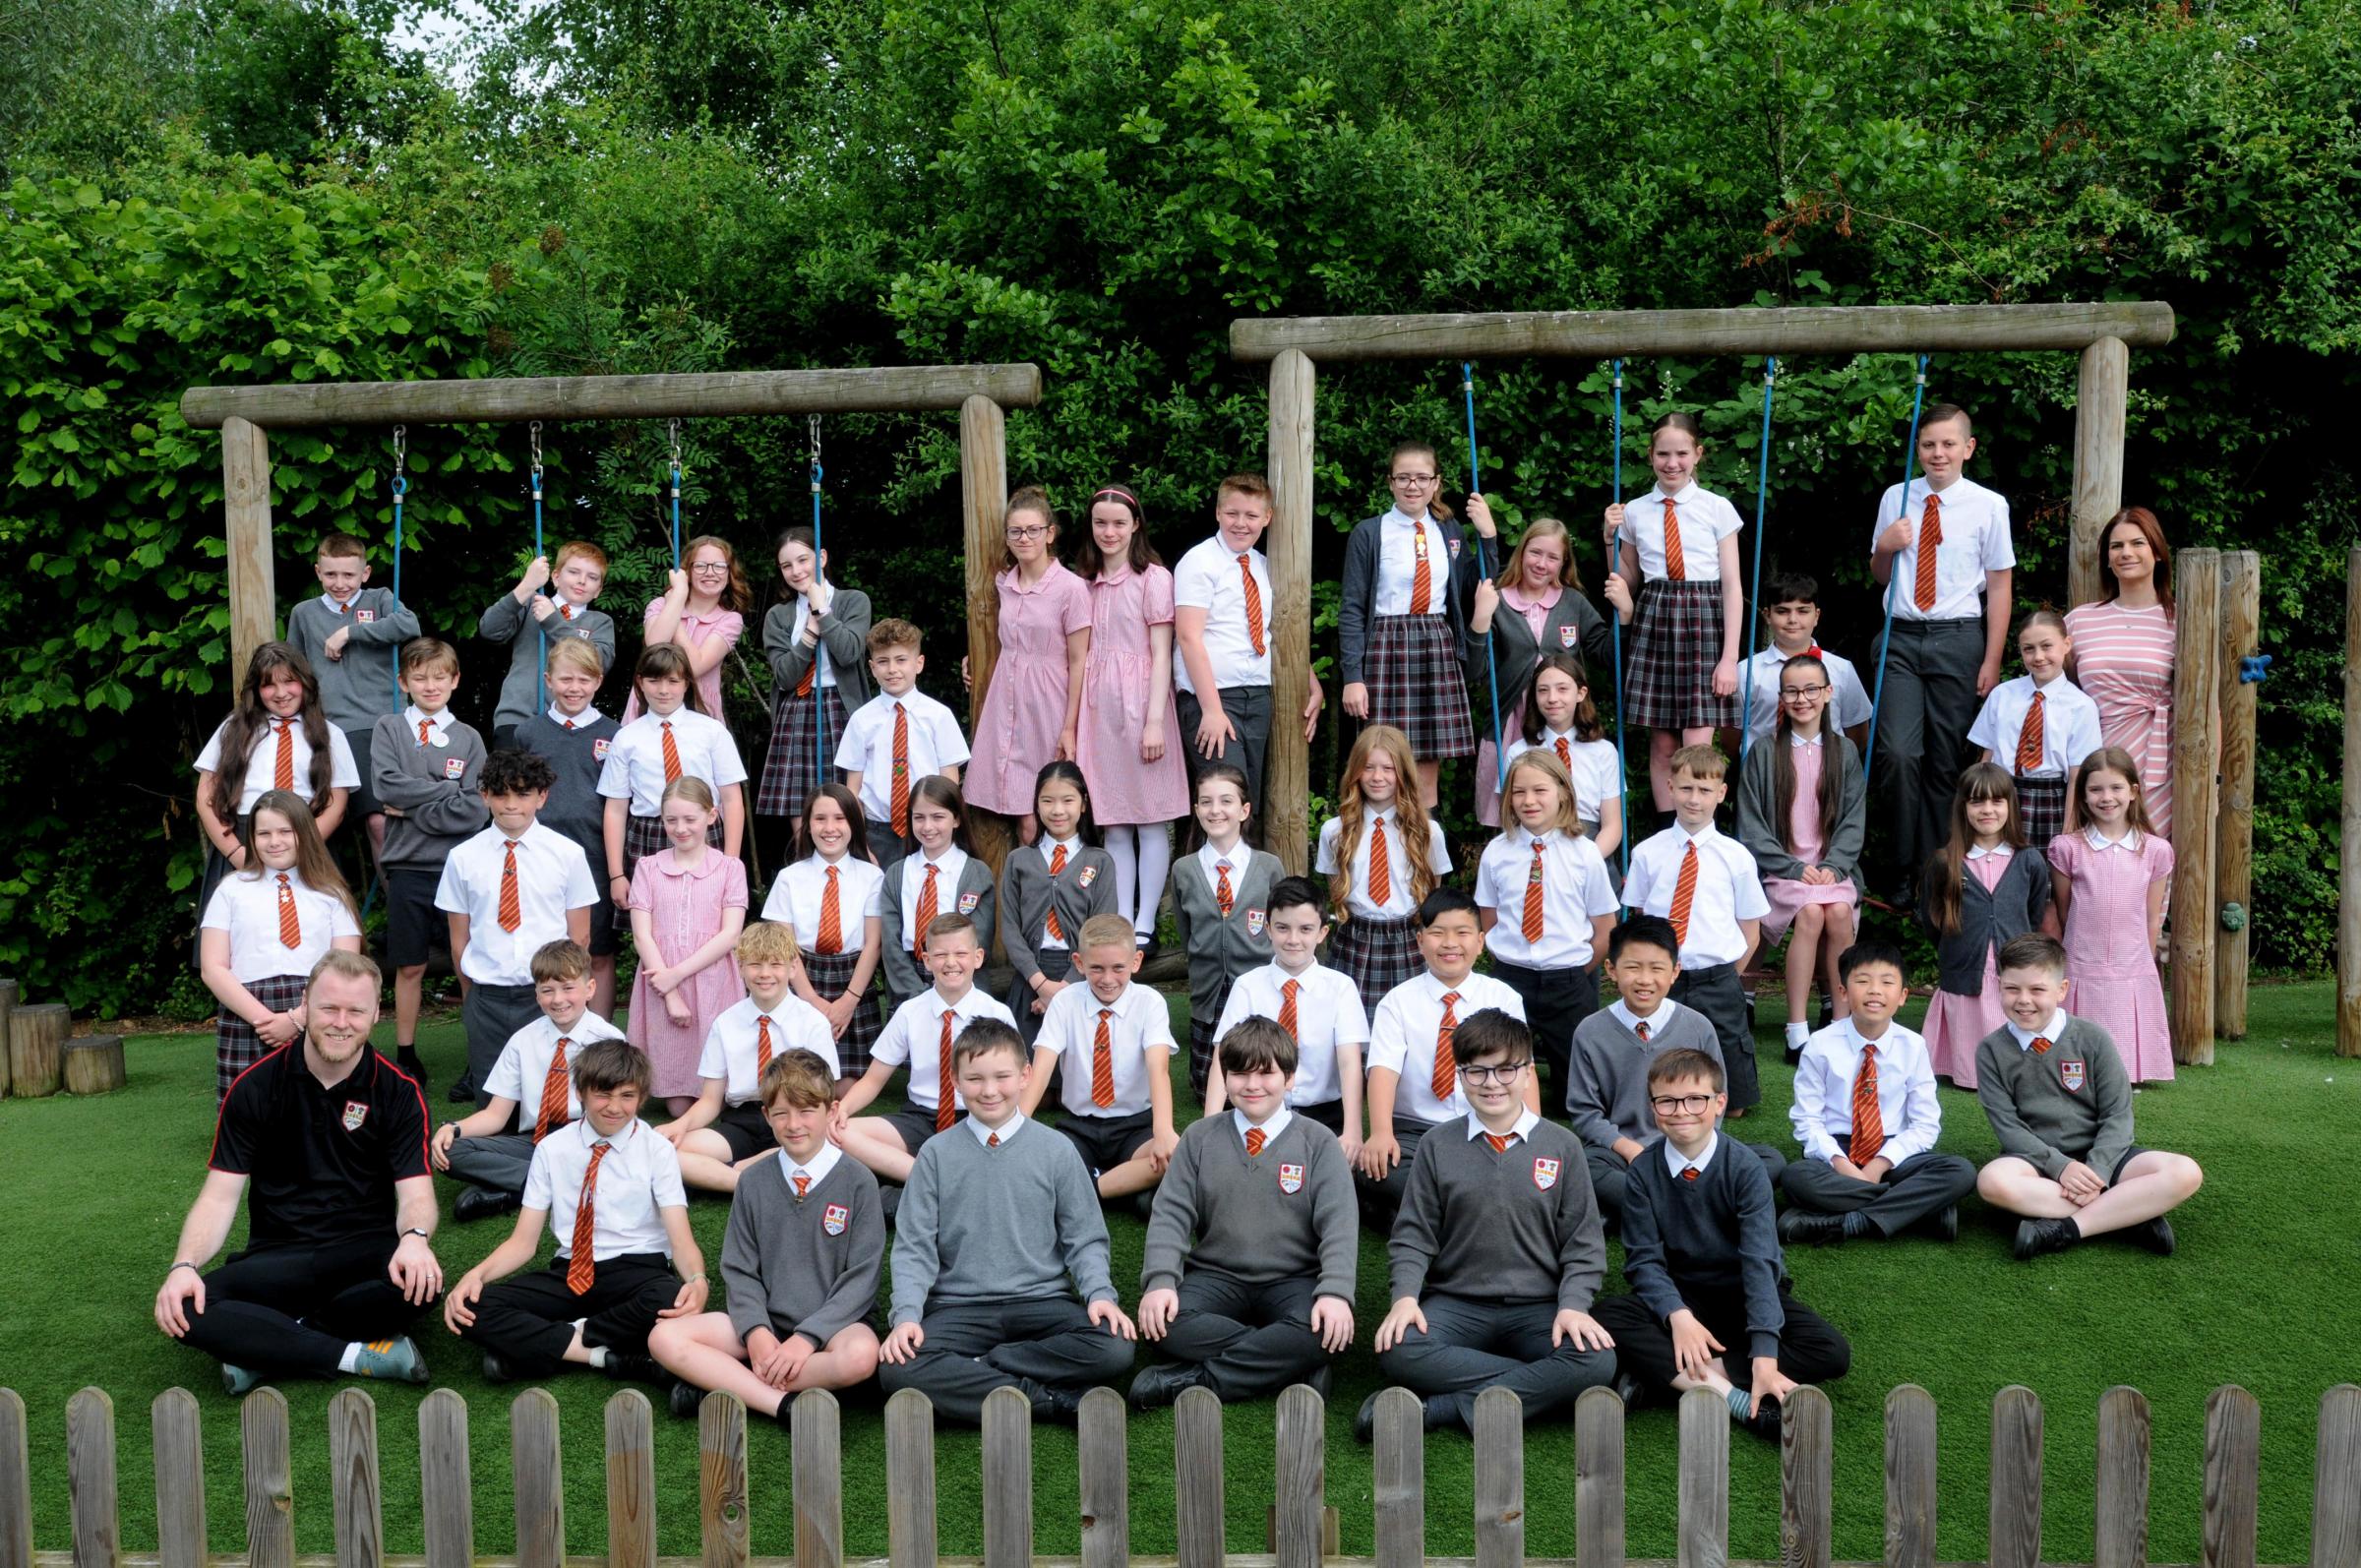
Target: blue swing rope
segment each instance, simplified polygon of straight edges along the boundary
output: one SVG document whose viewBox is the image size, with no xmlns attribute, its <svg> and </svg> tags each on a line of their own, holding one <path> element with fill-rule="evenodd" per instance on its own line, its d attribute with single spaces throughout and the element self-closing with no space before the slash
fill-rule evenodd
<svg viewBox="0 0 2361 1568">
<path fill-rule="evenodd" d="M 1491 632 L 1486 630 L 1484 642 L 1490 685 L 1491 725 L 1497 774 L 1496 789 L 1504 791 L 1507 768 L 1501 719 L 1499 685 L 1495 650 Z M 1480 465 L 1477 444 L 1472 361 L 1462 361 L 1462 385 L 1469 441 L 1470 496 L 1481 494 Z M 1489 578 L 1491 572 L 1483 536 L 1477 533 L 1475 541 L 1480 576 Z"/>
<path fill-rule="evenodd" d="M 399 613 L 403 543 L 403 500 L 408 486 L 404 472 L 406 453 L 406 427 L 396 425 L 394 431 L 394 457 L 392 487 L 393 511 L 393 531 L 391 584 L 394 603 L 389 613 Z M 398 658 L 394 661 L 393 680 L 394 710 L 399 712 L 404 700 L 398 678 Z"/>
<path fill-rule="evenodd" d="M 815 562 L 814 566 L 815 581 L 824 583 L 822 517 L 822 468 L 820 456 L 820 417 L 816 413 L 810 417 L 810 482 Z M 816 778 L 822 783 L 829 782 L 828 742 L 825 720 L 824 688 L 820 681 L 826 670 L 825 636 L 816 633 L 814 693 L 815 714 Z"/>
<path fill-rule="evenodd" d="M 534 558 L 544 557 L 543 489 L 544 479 L 540 441 L 541 421 L 532 421 L 529 427 L 530 449 L 530 478 L 534 522 Z M 544 711 L 548 708 L 546 670 L 548 639 L 543 626 L 538 632 L 540 657 L 536 676 L 537 710 Z M 536 626 L 540 627 L 540 618 L 536 615 Z"/>
<path fill-rule="evenodd" d="M 1625 744 L 1625 694 L 1620 633 L 1621 619 L 1610 604 L 1608 619 L 1614 670 L 1615 726 L 1617 765 L 1616 784 L 1619 814 L 1623 816 L 1618 854 L 1621 872 L 1628 876 L 1632 828 L 1628 814 L 1627 763 Z M 1612 388 L 1612 445 L 1611 449 L 1612 498 L 1618 505 L 1622 501 L 1620 476 L 1622 452 L 1623 393 L 1622 359 L 1611 360 Z M 1610 537 L 1606 570 L 1610 574 L 1619 568 L 1619 526 Z"/>
<path fill-rule="evenodd" d="M 670 462 L 671 551 L 673 571 L 681 570 L 681 489 L 682 473 L 679 439 L 679 420 L 669 421 Z"/>
<path fill-rule="evenodd" d="M 1864 790 L 1870 784 L 1876 751 L 1877 733 L 1900 574 L 1898 554 L 1890 565 L 1883 625 L 1879 646 L 1878 665 L 1863 765 Z M 1907 520 L 1909 509 L 1908 490 L 1914 474 L 1915 437 L 1921 414 L 1929 355 L 1922 353 L 1917 359 L 1909 435 L 1906 443 L 1906 473 L 1899 499 L 1900 520 Z"/>
<path fill-rule="evenodd" d="M 1750 596 L 1747 601 L 1747 653 L 1744 667 L 1739 758 L 1742 770 L 1750 750 L 1753 729 L 1751 701 L 1760 608 L 1762 551 L 1767 505 L 1767 486 L 1770 463 L 1770 444 L 1777 362 L 1775 356 L 1765 356 L 1763 423 L 1758 457 L 1758 493 L 1755 519 Z"/>
</svg>

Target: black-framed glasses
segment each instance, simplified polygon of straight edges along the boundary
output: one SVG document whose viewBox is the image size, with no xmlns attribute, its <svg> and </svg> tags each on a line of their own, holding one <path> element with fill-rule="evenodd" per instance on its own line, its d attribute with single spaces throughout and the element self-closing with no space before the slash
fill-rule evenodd
<svg viewBox="0 0 2361 1568">
<path fill-rule="evenodd" d="M 1799 687 L 1785 687 L 1781 689 L 1781 700 L 1787 701 L 1811 698 L 1831 691 L 1830 685 L 1824 684 Z"/>
<path fill-rule="evenodd" d="M 1389 481 L 1394 484 L 1408 486 L 1423 486 L 1435 483 L 1439 475 L 1432 473 L 1397 473 L 1390 474 Z"/>
<path fill-rule="evenodd" d="M 1459 1070 L 1469 1082 L 1481 1084 L 1512 1083 L 1523 1070 L 1532 1064 L 1530 1057 L 1504 1063 L 1488 1065 L 1464 1065 Z"/>
<path fill-rule="evenodd" d="M 1710 1094 L 1693 1094 L 1678 1096 L 1652 1096 L 1650 1102 L 1654 1111 L 1660 1116 L 1677 1114 L 1695 1115 L 1703 1112 L 1710 1106 L 1715 1096 Z"/>
</svg>

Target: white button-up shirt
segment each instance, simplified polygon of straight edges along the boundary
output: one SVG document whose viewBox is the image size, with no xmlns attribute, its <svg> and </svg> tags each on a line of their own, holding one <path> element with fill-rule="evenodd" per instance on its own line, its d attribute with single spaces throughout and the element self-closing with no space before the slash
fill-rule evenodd
<svg viewBox="0 0 2361 1568">
<path fill-rule="evenodd" d="M 521 1207 L 549 1214 L 558 1258 L 571 1258 L 583 1179 L 594 1148 L 604 1141 L 613 1144 L 600 1166 L 592 1192 L 594 1262 L 631 1254 L 671 1253 L 671 1243 L 660 1213 L 665 1208 L 686 1208 L 686 1197 L 675 1146 L 636 1118 L 611 1140 L 601 1138 L 587 1120 L 577 1120 L 545 1138 L 535 1149 L 526 1179 Z"/>
<path fill-rule="evenodd" d="M 1246 972 L 1233 983 L 1215 1031 L 1216 1044 L 1247 1016 L 1279 1020 L 1284 1009 L 1286 985 L 1297 983 L 1296 1004 L 1298 1067 L 1287 1101 L 1291 1106 L 1310 1106 L 1340 1100 L 1342 1081 L 1338 1050 L 1366 1048 L 1370 1035 L 1367 1012 L 1356 983 L 1341 972 L 1315 962 L 1299 975 L 1291 975 L 1275 961 Z"/>
<path fill-rule="evenodd" d="M 460 967 L 468 980 L 483 985 L 531 986 L 531 955 L 548 942 L 570 937 L 569 912 L 601 904 L 602 898 L 583 850 L 575 841 L 537 821 L 515 841 L 520 922 L 514 933 L 503 929 L 498 917 L 511 838 L 496 825 L 482 829 L 450 851 L 439 880 L 435 902 L 439 911 L 468 916 L 469 930 Z"/>
<path fill-rule="evenodd" d="M 1693 835 L 1677 823 L 1641 842 L 1633 851 L 1623 895 L 1625 906 L 1669 919 L 1681 866 L 1692 841 L 1698 852 L 1698 874 L 1679 958 L 1682 970 L 1695 970 L 1737 961 L 1744 955 L 1745 939 L 1739 921 L 1762 918 L 1770 910 L 1757 868 L 1746 850 L 1709 824 Z"/>
<path fill-rule="evenodd" d="M 2028 676 L 2018 676 L 1993 688 L 1968 733 L 1969 744 L 1989 750 L 1995 762 L 2013 772 L 2024 727 L 2036 692 L 2043 697 L 2042 761 L 2023 777 L 2065 777 L 2102 744 L 2099 713 L 2094 701 L 2061 674 L 2040 687 Z"/>
<path fill-rule="evenodd" d="M 1931 1062 L 1920 1036 L 1893 1022 L 1875 1041 L 1864 1041 L 1849 1017 L 1810 1036 L 1794 1076 L 1790 1123 L 1808 1158 L 1830 1163 L 1849 1152 L 1853 1083 L 1866 1046 L 1876 1047 L 1878 1104 L 1885 1140 L 1877 1155 L 1897 1166 L 1933 1148 L 1940 1132 L 1940 1112 Z"/>
<path fill-rule="evenodd" d="M 1164 996 L 1134 982 L 1113 1002 L 1102 1001 L 1087 984 L 1067 985 L 1046 1007 L 1035 1050 L 1057 1055 L 1064 1066 L 1060 1078 L 1062 1104 L 1070 1115 L 1106 1118 L 1130 1116 L 1150 1109 L 1149 1073 L 1165 1073 L 1176 1045 Z M 1096 1107 L 1091 1096 L 1097 1034 L 1102 1012 L 1107 1012 L 1115 1096 L 1111 1107 Z"/>
<path fill-rule="evenodd" d="M 1175 606 L 1206 611 L 1202 640 L 1217 690 L 1269 686 L 1276 607 L 1266 557 L 1258 549 L 1245 552 L 1243 565 L 1218 534 L 1187 550 L 1174 570 Z M 1255 581 L 1264 624 L 1261 653 L 1255 653 L 1248 626 L 1244 581 L 1249 571 Z M 1176 650 L 1172 670 L 1180 691 L 1197 694 L 1185 662 Z"/>
<path fill-rule="evenodd" d="M 1543 933 L 1538 941 L 1528 943 L 1523 933 L 1523 914 L 1528 887 L 1536 873 L 1535 838 L 1521 824 L 1504 831 L 1486 846 L 1480 859 L 1474 894 L 1478 906 L 1495 913 L 1496 923 L 1486 936 L 1486 944 L 1498 960 L 1531 969 L 1588 968 L 1595 956 L 1593 919 L 1615 915 L 1619 906 L 1602 856 L 1589 838 L 1552 830 L 1542 836 L 1539 869 L 1543 891 Z"/>
<path fill-rule="evenodd" d="M 2015 567 L 2008 503 L 1999 495 L 1963 476 L 1936 493 L 1942 538 L 1937 553 L 1934 605 L 1921 611 L 1915 601 L 1918 544 L 1928 484 L 1923 476 L 1911 479 L 1906 499 L 1902 486 L 1889 487 L 1879 502 L 1871 548 L 1874 557 L 1877 538 L 1899 518 L 1908 521 L 1909 543 L 1892 559 L 1889 600 L 1894 618 L 1912 622 L 1980 619 L 1982 614 L 1986 573 Z"/>
<path fill-rule="evenodd" d="M 1412 893 L 1412 866 L 1394 806 L 1364 814 L 1363 829 L 1354 851 L 1348 910 L 1364 918 L 1398 920 L 1414 914 L 1418 904 Z M 1387 835 L 1389 895 L 1382 905 L 1370 899 L 1368 870 L 1374 838 L 1381 832 Z M 1319 875 L 1332 876 L 1339 871 L 1338 848 L 1342 834 L 1342 818 L 1332 818 L 1321 827 L 1315 866 Z M 1429 818 L 1426 866 L 1439 879 L 1453 869 L 1443 833 Z"/>
<path fill-rule="evenodd" d="M 1367 1062 L 1369 1069 L 1388 1068 L 1401 1076 L 1395 1099 L 1396 1115 L 1434 1125 L 1468 1114 L 1466 1097 L 1455 1081 L 1449 1097 L 1439 1099 L 1432 1093 L 1432 1078 L 1445 995 L 1456 992 L 1455 1024 L 1485 1008 L 1496 1008 L 1524 1022 L 1526 1016 L 1521 996 L 1503 982 L 1475 972 L 1454 985 L 1446 986 L 1429 971 L 1393 989 L 1377 1005 Z M 1390 1127 L 1372 1127 L 1373 1133 L 1390 1136 Z"/>
<path fill-rule="evenodd" d="M 723 1011 L 713 1023 L 700 1050 L 696 1072 L 701 1080 L 725 1080 L 724 1102 L 732 1106 L 759 1103 L 759 1047 L 761 1019 L 770 1018 L 772 1058 L 798 1049 L 813 1053 L 828 1064 L 832 1076 L 841 1075 L 841 1066 L 831 1031 L 823 1015 L 790 993 L 775 1007 L 764 1009 L 750 995 Z"/>
</svg>

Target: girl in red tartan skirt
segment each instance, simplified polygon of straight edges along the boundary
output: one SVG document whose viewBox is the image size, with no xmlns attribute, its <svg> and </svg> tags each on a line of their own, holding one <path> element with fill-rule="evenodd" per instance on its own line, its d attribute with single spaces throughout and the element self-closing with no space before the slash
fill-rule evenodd
<svg viewBox="0 0 2361 1568">
<path fill-rule="evenodd" d="M 1418 765 L 1412 746 L 1401 730 L 1372 724 L 1362 731 L 1348 758 L 1338 792 L 1338 814 L 1321 827 L 1315 864 L 1316 873 L 1329 877 L 1336 928 L 1330 942 L 1330 965 L 1353 979 L 1369 1007 L 1425 968 L 1416 940 L 1415 911 L 1453 866 L 1443 835 L 1408 789 Z"/>
<path fill-rule="evenodd" d="M 845 786 L 832 782 L 818 786 L 807 800 L 799 836 L 809 855 L 783 869 L 769 890 L 760 918 L 785 924 L 796 934 L 800 949 L 798 971 L 790 980 L 793 993 L 824 1017 L 835 1041 L 841 1077 L 854 1081 L 867 1071 L 880 1022 L 875 992 L 882 953 L 884 874 L 869 859 L 867 824 L 857 796 Z"/>
<path fill-rule="evenodd" d="M 1671 756 L 1680 746 L 1709 744 L 1716 728 L 1734 726 L 1743 595 L 1737 539 L 1743 521 L 1725 498 L 1698 487 L 1693 476 L 1706 451 L 1697 417 L 1677 410 L 1659 419 L 1652 436 L 1650 460 L 1658 482 L 1645 496 L 1605 509 L 1605 534 L 1621 551 L 1603 590 L 1620 617 L 1635 628 L 1621 696 L 1627 721 L 1653 730 L 1649 762 L 1653 802 L 1661 820 L 1669 818 Z"/>
<path fill-rule="evenodd" d="M 291 792 L 272 789 L 263 794 L 251 814 L 245 869 L 228 874 L 214 889 L 203 912 L 199 943 L 201 978 L 220 1002 L 217 1024 L 217 1094 L 225 1095 L 237 1075 L 267 1055 L 300 1036 L 305 1022 L 303 995 L 311 969 L 329 948 L 359 952 L 363 942 L 352 894 L 324 842 L 308 804 Z"/>
<path fill-rule="evenodd" d="M 839 781 L 833 761 L 849 714 L 871 698 L 867 639 L 874 612 L 867 594 L 840 586 L 827 576 L 828 555 L 817 550 L 812 528 L 798 524 L 779 533 L 774 552 L 781 584 L 781 599 L 764 616 L 763 646 L 774 684 L 772 736 L 754 806 L 757 815 L 801 820 L 806 803 L 819 784 Z"/>
<path fill-rule="evenodd" d="M 1461 653 L 1478 568 L 1473 549 L 1438 499 L 1440 480 L 1434 448 L 1408 441 L 1396 448 L 1388 470 L 1395 505 L 1384 513 L 1358 523 L 1348 539 L 1339 614 L 1345 711 L 1354 718 L 1400 730 L 1417 754 L 1421 800 L 1429 810 L 1437 803 L 1440 760 L 1476 754 Z"/>
</svg>

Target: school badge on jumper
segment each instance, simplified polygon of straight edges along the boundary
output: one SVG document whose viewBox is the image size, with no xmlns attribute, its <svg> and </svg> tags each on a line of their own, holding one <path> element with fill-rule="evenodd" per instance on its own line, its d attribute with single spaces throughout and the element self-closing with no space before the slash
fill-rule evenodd
<svg viewBox="0 0 2361 1568">
<path fill-rule="evenodd" d="M 355 610 L 354 614 L 356 623 L 361 624 L 372 624 L 376 618 L 374 610 L 363 608 Z"/>
<path fill-rule="evenodd" d="M 849 1223 L 849 1208 L 845 1205 L 830 1203 L 823 1210 L 822 1226 L 824 1232 L 831 1236 L 844 1235 Z"/>
<path fill-rule="evenodd" d="M 1460 538 L 1448 538 L 1446 542 L 1447 553 L 1455 557 L 1461 552 L 1462 542 Z"/>
<path fill-rule="evenodd" d="M 2059 1064 L 2060 1079 L 2063 1088 L 2070 1093 L 2079 1093 L 2085 1085 L 2087 1066 L 2086 1059 L 2064 1059 Z"/>
<path fill-rule="evenodd" d="M 1560 1171 L 1560 1160 L 1536 1157 L 1533 1168 L 1533 1179 L 1538 1189 L 1544 1191 L 1552 1189 L 1557 1182 Z"/>
<path fill-rule="evenodd" d="M 592 744 L 594 758 L 603 762 L 608 755 L 611 749 L 611 739 L 594 739 Z"/>
<path fill-rule="evenodd" d="M 1086 866 L 1081 869 L 1078 878 L 1078 886 L 1083 889 L 1088 889 L 1094 882 L 1098 870 L 1097 866 Z"/>
<path fill-rule="evenodd" d="M 1580 629 L 1573 625 L 1565 625 L 1558 628 L 1558 639 L 1562 649 L 1573 649 L 1577 642 Z"/>
<path fill-rule="evenodd" d="M 363 1101 L 347 1101 L 344 1106 L 340 1122 L 347 1132 L 357 1131 L 367 1119 L 370 1107 Z"/>
<path fill-rule="evenodd" d="M 960 895 L 957 907 L 961 915 L 972 915 L 980 900 L 981 895 L 980 891 L 970 891 Z"/>
<path fill-rule="evenodd" d="M 1246 928 L 1250 938 L 1257 938 L 1261 936 L 1266 923 L 1266 912 L 1262 909 L 1249 909 L 1246 913 Z"/>
<path fill-rule="evenodd" d="M 444 777 L 449 781 L 457 781 L 463 778 L 466 763 L 462 757 L 447 757 L 444 764 Z"/>
<path fill-rule="evenodd" d="M 1291 1195 L 1301 1190 L 1304 1181 L 1305 1167 L 1301 1164 L 1283 1164 L 1279 1167 L 1278 1181 L 1282 1191 Z"/>
</svg>

